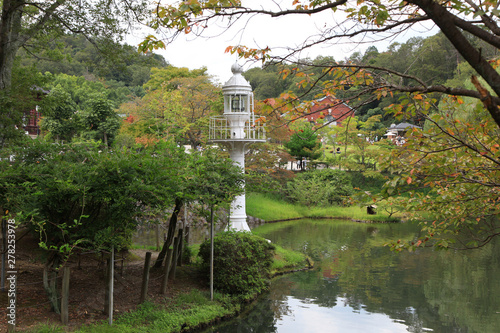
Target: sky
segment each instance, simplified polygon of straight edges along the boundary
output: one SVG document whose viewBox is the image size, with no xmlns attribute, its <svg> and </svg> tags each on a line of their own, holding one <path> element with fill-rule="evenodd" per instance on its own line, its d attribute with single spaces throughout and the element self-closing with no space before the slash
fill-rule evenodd
<svg viewBox="0 0 500 333">
<path fill-rule="evenodd" d="M 240 21 L 228 30 L 222 26 L 212 25 L 206 30 L 208 38 L 196 37 L 190 34 L 180 35 L 178 39 L 163 50 L 156 50 L 155 53 L 161 54 L 173 66 L 194 69 L 207 67 L 208 73 L 214 77 L 216 82 L 223 84 L 231 77 L 231 65 L 237 62 L 246 70 L 262 64 L 260 63 L 250 63 L 233 55 L 224 52 L 228 46 L 243 45 L 250 47 L 272 47 L 274 53 L 278 53 L 285 48 L 297 46 L 309 37 L 318 33 L 320 29 L 342 19 L 339 14 L 321 13 L 309 16 L 301 15 L 289 15 L 278 18 L 255 16 L 248 21 Z M 353 39 L 347 43 L 313 48 L 301 54 L 301 58 L 314 58 L 319 55 L 326 56 L 333 56 L 335 60 L 342 60 L 349 56 L 356 51 L 364 52 L 368 46 L 375 45 L 380 52 L 386 50 L 389 45 L 395 41 L 404 42 L 411 37 L 421 35 L 425 37 L 435 34 L 438 30 L 420 26 L 416 26 L 396 40 L 391 39 L 379 44 L 368 43 L 360 44 Z M 153 33 L 144 29 L 128 35 L 126 42 L 136 47 L 146 35 Z M 266 1 L 268 5 L 270 0 L 245 0 L 252 1 L 252 7 Z M 293 0 L 278 0 L 273 3 L 289 3 Z M 161 38 L 161 34 L 156 36 Z"/>
</svg>

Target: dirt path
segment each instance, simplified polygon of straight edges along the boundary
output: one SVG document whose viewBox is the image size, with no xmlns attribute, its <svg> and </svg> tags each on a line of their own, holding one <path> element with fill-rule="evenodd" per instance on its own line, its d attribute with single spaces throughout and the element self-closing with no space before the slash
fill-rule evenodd
<svg viewBox="0 0 500 333">
<path fill-rule="evenodd" d="M 39 323 L 46 322 L 60 324 L 60 316 L 50 310 L 50 306 L 42 284 L 43 261 L 35 239 L 25 237 L 16 246 L 16 268 L 18 272 L 17 291 L 17 331 L 25 331 Z M 71 272 L 69 298 L 69 319 L 68 332 L 72 328 L 108 318 L 103 314 L 104 304 L 105 269 L 104 259 L 101 255 L 94 253 L 71 257 L 66 264 Z M 115 317 L 121 313 L 132 310 L 138 305 L 140 296 L 145 254 L 147 250 L 132 250 L 129 252 L 117 254 L 116 259 L 120 259 L 115 265 L 114 301 Z M 200 283 L 195 269 L 190 266 L 178 267 L 175 281 L 169 279 L 167 295 L 159 295 L 162 273 L 160 269 L 151 269 L 150 274 L 148 299 L 168 305 L 169 301 L 180 293 L 187 292 L 193 288 L 205 288 Z M 6 320 L 7 292 L 0 292 L 0 332 L 7 332 Z M 157 256 L 158 252 L 152 252 L 152 264 Z M 60 289 L 62 274 L 58 275 L 58 285 Z M 124 260 L 122 269 L 122 254 Z"/>
</svg>

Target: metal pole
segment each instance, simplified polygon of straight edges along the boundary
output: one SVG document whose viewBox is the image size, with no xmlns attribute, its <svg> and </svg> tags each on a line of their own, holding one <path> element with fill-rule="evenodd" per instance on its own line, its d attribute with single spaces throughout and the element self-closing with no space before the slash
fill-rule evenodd
<svg viewBox="0 0 500 333">
<path fill-rule="evenodd" d="M 213 300 L 213 288 L 214 280 L 213 276 L 214 270 L 214 223 L 213 208 L 213 204 L 210 211 L 211 221 L 210 235 L 211 241 L 210 263 L 210 298 L 212 302 Z"/>
<path fill-rule="evenodd" d="M 109 325 L 111 326 L 113 322 L 113 307 L 114 277 L 114 245 L 112 245 L 111 250 L 111 256 L 109 272 Z"/>
</svg>

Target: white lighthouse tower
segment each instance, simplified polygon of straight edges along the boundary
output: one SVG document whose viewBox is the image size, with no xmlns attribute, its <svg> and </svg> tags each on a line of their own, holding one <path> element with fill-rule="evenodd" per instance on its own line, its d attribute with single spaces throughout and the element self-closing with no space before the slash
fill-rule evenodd
<svg viewBox="0 0 500 333">
<path fill-rule="evenodd" d="M 242 75 L 243 71 L 241 66 L 235 63 L 231 68 L 233 75 L 224 85 L 222 89 L 224 98 L 224 112 L 222 116 L 218 116 L 210 118 L 210 130 L 209 141 L 214 143 L 223 144 L 229 149 L 230 157 L 234 164 L 239 166 L 244 173 L 245 161 L 244 157 L 246 148 L 250 143 L 262 142 L 266 141 L 264 122 L 262 117 L 255 116 L 253 110 L 254 106 L 253 93 L 250 85 Z M 234 199 L 231 205 L 230 216 L 230 223 L 229 228 L 239 231 L 250 231 L 247 221 L 245 193 Z"/>
</svg>

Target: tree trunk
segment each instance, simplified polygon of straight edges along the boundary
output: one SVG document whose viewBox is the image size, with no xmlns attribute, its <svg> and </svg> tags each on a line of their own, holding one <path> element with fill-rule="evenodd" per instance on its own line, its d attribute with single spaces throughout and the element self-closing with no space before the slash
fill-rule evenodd
<svg viewBox="0 0 500 333">
<path fill-rule="evenodd" d="M 57 253 L 51 252 L 49 256 L 43 270 L 43 284 L 51 305 L 51 310 L 59 314 L 60 314 L 60 302 L 58 293 L 57 288 L 57 277 L 58 273 L 57 269 L 59 265 L 60 261 L 60 257 Z"/>
<path fill-rule="evenodd" d="M 17 0 L 4 0 L 2 4 L 2 10 L 0 20 L 0 89 L 4 98 L 7 94 L 7 97 L 11 88 L 12 78 L 12 70 L 15 56 L 22 43 L 20 39 L 19 32 L 21 27 L 22 5 L 24 2 Z M 7 124 L 3 123 L 6 117 L 12 119 L 11 108 L 7 108 L 2 104 L 0 112 L 4 113 L 1 120 L 0 127 L 0 149 L 3 148 L 10 135 L 5 133 L 7 132 L 6 127 L 16 125 L 11 123 Z"/>
<path fill-rule="evenodd" d="M 429 16 L 460 54 L 477 72 L 488 84 L 493 90 L 497 96 L 500 96 L 500 75 L 489 63 L 482 55 L 481 49 L 477 49 L 472 45 L 458 28 L 455 23 L 456 17 L 440 4 L 433 0 L 412 0 L 408 3 L 413 3 L 419 7 Z M 500 110 L 497 104 L 489 97 L 490 102 L 484 104 L 487 109 L 498 126 L 500 127 Z M 488 97 L 483 97 L 483 99 Z"/>
<path fill-rule="evenodd" d="M 6 90 L 10 89 L 12 76 L 12 69 L 15 56 L 22 43 L 19 33 L 21 28 L 21 18 L 23 14 L 23 9 L 24 1 L 16 0 L 3 0 L 0 27 L 0 90 Z"/>
<path fill-rule="evenodd" d="M 177 224 L 178 219 L 178 215 L 183 204 L 183 201 L 180 199 L 175 199 L 175 206 L 170 219 L 167 234 L 167 238 L 164 243 L 161 252 L 160 252 L 156 261 L 153 267 L 157 268 L 161 267 L 168 249 L 172 243 L 174 236 Z"/>
</svg>

